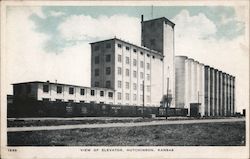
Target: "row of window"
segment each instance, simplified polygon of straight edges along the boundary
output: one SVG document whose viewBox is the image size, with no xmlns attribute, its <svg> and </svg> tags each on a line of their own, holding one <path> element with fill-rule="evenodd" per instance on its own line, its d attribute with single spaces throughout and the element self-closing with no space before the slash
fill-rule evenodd
<svg viewBox="0 0 250 159">
<path fill-rule="evenodd" d="M 150 40 L 151 45 L 155 45 L 155 39 L 151 39 L 153 40 Z M 125 49 L 129 51 L 130 49 L 130 47 L 129 46 L 125 46 Z M 118 48 L 122 48 L 122 44 L 118 44 L 120 43 L 117 44 Z M 134 48 L 133 51 L 135 54 L 137 51 L 137 49 Z M 142 56 L 144 54 L 141 50 L 140 53 Z M 152 56 L 153 60 L 155 57 L 156 56 Z M 151 57 L 149 56 L 151 55 L 147 54 L 148 57 Z"/>
<path fill-rule="evenodd" d="M 96 51 L 100 50 L 100 46 L 99 45 L 95 45 L 94 50 Z M 109 49 L 110 47 L 111 49 L 111 43 L 106 43 L 106 46 L 105 47 Z"/>
<path fill-rule="evenodd" d="M 111 55 L 109 54 L 107 55 L 105 55 L 105 60 L 106 62 L 110 62 L 111 60 Z M 99 56 L 95 56 L 94 62 L 96 63 L 94 64 L 99 64 L 100 62 L 100 57 Z"/>
<path fill-rule="evenodd" d="M 110 75 L 111 73 L 111 67 L 106 67 L 105 72 L 106 75 Z M 101 75 L 100 74 L 100 70 L 99 69 L 95 69 L 94 71 L 94 75 L 97 76 Z M 120 67 L 118 67 L 118 75 L 122 75 L 122 68 Z M 130 70 L 128 69 L 125 70 L 125 75 L 128 76 L 130 76 Z M 137 71 L 133 71 L 133 77 L 136 78 L 137 78 Z M 144 79 L 144 73 L 142 72 L 140 72 L 140 78 L 143 79 Z M 146 79 L 149 80 L 150 80 L 150 74 L 146 74 Z"/>
<path fill-rule="evenodd" d="M 129 69 L 125 69 L 125 74 L 126 76 L 130 76 L 130 70 Z M 122 75 L 122 68 L 120 67 L 118 67 L 118 75 Z M 133 71 L 133 77 L 136 78 L 137 78 L 137 71 Z M 144 73 L 142 72 L 140 72 L 140 78 L 143 79 L 144 79 Z M 146 74 L 146 79 L 149 80 L 150 80 L 150 74 Z"/>
<path fill-rule="evenodd" d="M 130 58 L 129 57 L 125 57 L 125 62 L 126 64 L 130 64 Z M 118 62 L 122 62 L 122 55 L 118 55 L 117 58 L 118 56 Z M 133 66 L 137 66 L 137 60 L 135 59 L 133 59 Z M 140 67 L 143 68 L 144 68 L 144 62 L 142 61 L 140 61 Z M 150 67 L 150 63 L 147 63 L 146 66 L 146 67 L 149 71 Z"/>
<path fill-rule="evenodd" d="M 52 100 L 49 98 L 42 98 L 43 101 L 47 101 L 47 102 Z M 66 100 L 60 99 L 55 99 L 56 102 L 61 102 Z M 69 100 L 66 101 L 70 102 L 75 102 L 75 100 L 69 99 Z M 78 101 L 81 103 L 85 103 L 85 101 L 83 100 Z M 96 103 L 96 101 L 90 101 L 90 103 Z M 100 104 L 104 104 L 104 102 L 100 102 Z M 111 104 L 113 104 L 113 102 L 108 103 Z"/>
<path fill-rule="evenodd" d="M 43 86 L 43 91 L 44 93 L 48 93 L 49 91 L 49 85 L 45 84 Z M 68 92 L 71 96 L 72 95 L 75 93 L 75 88 L 73 87 L 69 87 Z M 62 86 L 57 86 L 56 89 L 57 93 L 60 94 L 62 93 Z M 86 89 L 82 88 L 80 90 L 80 95 L 85 95 L 85 90 Z M 90 93 L 91 96 L 95 96 L 95 90 L 91 90 Z M 113 92 L 108 92 L 108 97 L 112 98 L 113 96 Z M 100 91 L 100 96 L 103 97 L 104 95 L 104 91 Z"/>
<path fill-rule="evenodd" d="M 111 88 L 111 81 L 106 81 L 105 84 L 105 88 Z M 100 87 L 100 83 L 97 81 L 95 81 L 94 86 L 96 87 Z"/>
<path fill-rule="evenodd" d="M 110 75 L 111 73 L 111 67 L 106 67 L 105 72 L 106 75 Z M 95 76 L 99 76 L 100 74 L 100 70 L 99 69 L 95 69 L 94 72 Z"/>
<path fill-rule="evenodd" d="M 122 93 L 120 92 L 117 93 L 117 98 L 118 100 L 122 100 Z M 125 95 L 125 100 L 130 100 L 130 95 L 131 94 L 127 93 Z M 137 99 L 137 94 L 133 94 L 133 101 L 136 101 Z M 150 100 L 150 96 L 146 96 L 147 103 L 148 102 L 152 101 Z M 140 100 L 143 101 L 143 95 L 140 95 Z"/>
<path fill-rule="evenodd" d="M 129 82 L 125 82 L 125 88 L 128 89 L 130 88 L 130 83 Z M 122 88 L 122 81 L 118 80 L 118 88 Z M 133 90 L 137 90 L 137 84 L 135 83 L 133 83 Z M 147 92 L 150 92 L 150 86 L 149 85 L 147 86 L 146 87 Z M 143 88 L 143 84 L 140 84 L 140 89 L 142 92 Z"/>
</svg>

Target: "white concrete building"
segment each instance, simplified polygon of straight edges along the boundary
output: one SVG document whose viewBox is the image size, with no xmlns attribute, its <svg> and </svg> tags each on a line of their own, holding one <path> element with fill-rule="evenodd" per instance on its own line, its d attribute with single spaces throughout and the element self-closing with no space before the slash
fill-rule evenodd
<svg viewBox="0 0 250 159">
<path fill-rule="evenodd" d="M 175 56 L 175 72 L 176 74 L 175 79 L 176 83 L 175 87 L 176 91 L 175 100 L 177 108 L 187 108 L 190 114 L 190 103 L 199 103 L 199 113 L 203 116 L 229 116 L 235 114 L 235 77 L 213 68 L 209 66 L 205 65 L 185 56 Z"/>
<path fill-rule="evenodd" d="M 167 95 L 167 86 L 168 88 L 168 94 L 174 98 L 175 89 L 174 84 L 174 23 L 165 18 L 160 18 L 147 21 L 142 21 L 142 46 L 138 46 L 117 38 L 91 43 L 91 51 L 92 55 L 91 66 L 91 86 L 100 87 L 111 88 L 115 90 L 115 104 L 124 105 L 143 105 L 143 97 L 146 106 L 159 106 L 162 100 L 164 95 Z M 172 106 L 174 106 L 174 99 L 172 102 Z M 169 85 L 167 85 L 167 81 L 169 81 Z"/>
<path fill-rule="evenodd" d="M 56 101 L 61 102 L 59 101 L 68 102 L 74 102 L 99 103 L 114 104 L 114 90 L 112 89 L 93 87 L 86 87 L 73 85 L 56 83 L 46 82 L 36 81 L 32 81 L 34 82 L 17 83 L 13 84 L 14 90 L 14 97 L 17 98 L 30 98 L 41 101 Z"/>
</svg>

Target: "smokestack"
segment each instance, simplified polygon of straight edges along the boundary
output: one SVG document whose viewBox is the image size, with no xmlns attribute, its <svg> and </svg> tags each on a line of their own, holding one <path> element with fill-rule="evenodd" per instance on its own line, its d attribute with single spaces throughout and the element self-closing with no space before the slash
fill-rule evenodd
<svg viewBox="0 0 250 159">
<path fill-rule="evenodd" d="M 145 21 L 144 20 L 144 16 L 142 14 L 141 16 L 141 22 Z"/>
</svg>

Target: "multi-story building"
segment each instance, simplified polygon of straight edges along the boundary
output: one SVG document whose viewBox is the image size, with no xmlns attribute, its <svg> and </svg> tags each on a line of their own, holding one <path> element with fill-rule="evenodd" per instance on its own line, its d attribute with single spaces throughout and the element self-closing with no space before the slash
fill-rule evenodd
<svg viewBox="0 0 250 159">
<path fill-rule="evenodd" d="M 199 113 L 203 116 L 227 116 L 234 115 L 235 111 L 235 77 L 213 68 L 207 65 L 198 62 L 185 56 L 175 56 L 175 70 L 176 74 L 175 79 L 176 83 L 175 88 L 176 86 L 176 97 L 175 99 L 176 103 L 176 107 L 181 108 L 188 108 L 190 113 L 190 104 L 195 103 L 199 103 Z"/>
<path fill-rule="evenodd" d="M 135 45 L 117 38 L 91 43 L 91 86 L 94 87 L 100 87 L 111 88 L 115 90 L 115 104 L 128 105 L 143 105 L 143 97 L 146 106 L 159 106 L 163 96 L 167 94 L 167 88 L 170 94 L 174 95 L 174 24 L 165 18 L 156 19 L 147 21 L 142 21 L 142 46 Z M 173 101 L 171 105 L 175 105 Z"/>
</svg>

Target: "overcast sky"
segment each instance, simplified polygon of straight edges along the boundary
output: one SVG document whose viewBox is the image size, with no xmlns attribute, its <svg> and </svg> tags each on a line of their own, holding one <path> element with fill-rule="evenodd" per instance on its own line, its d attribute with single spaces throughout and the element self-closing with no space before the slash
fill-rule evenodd
<svg viewBox="0 0 250 159">
<path fill-rule="evenodd" d="M 7 7 L 7 31 L 6 35 L 7 43 L 7 82 L 8 93 L 12 95 L 12 88 L 11 83 L 39 80 L 44 81 L 57 81 L 61 83 L 74 84 L 86 86 L 90 86 L 90 42 L 111 38 L 115 36 L 124 40 L 140 45 L 140 16 L 144 13 L 144 19 L 148 20 L 152 18 L 165 17 L 169 19 L 176 24 L 175 29 L 175 55 L 184 55 L 221 70 L 230 74 L 236 76 L 236 106 L 238 111 L 249 106 L 249 68 L 248 64 L 249 60 L 248 43 L 248 28 L 246 20 L 245 12 L 247 8 L 238 6 L 238 7 L 229 6 L 225 7 L 213 6 L 182 7 L 166 6 L 153 6 L 153 15 L 151 6 L 120 7 L 116 6 L 110 7 L 106 6 L 92 7 L 94 6 L 76 7 L 49 6 L 43 7 L 17 7 Z"/>
</svg>

